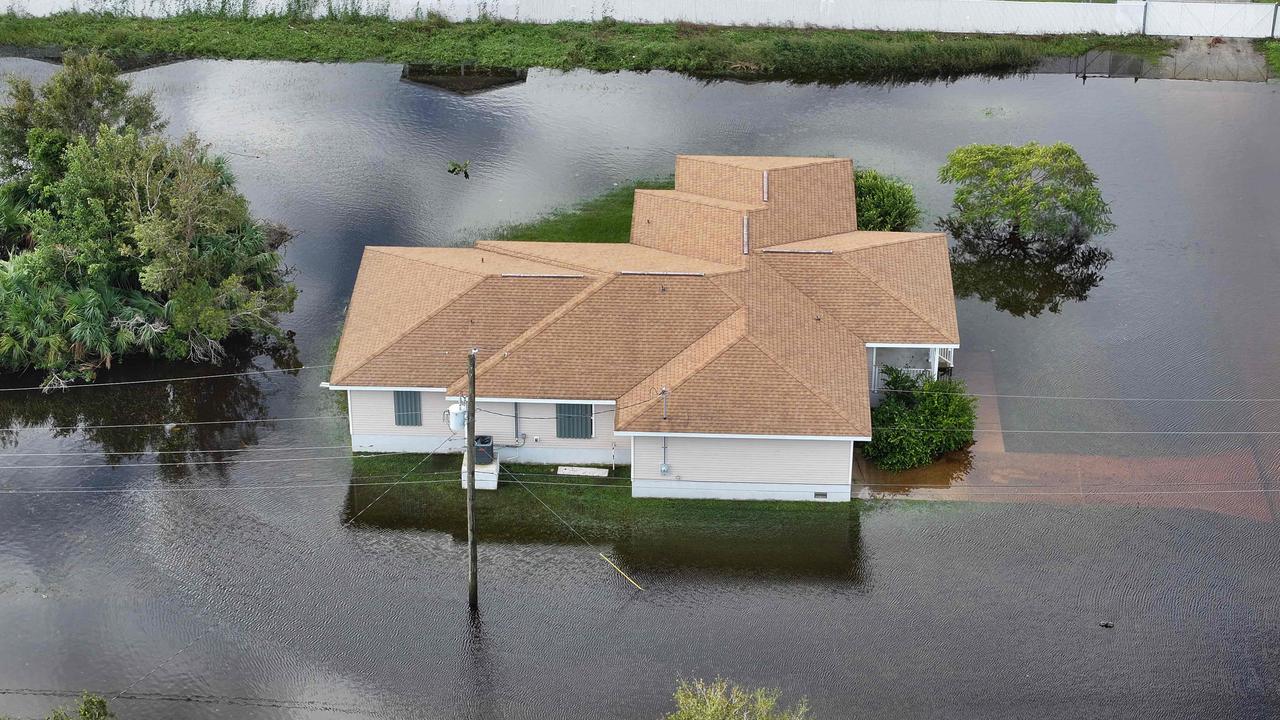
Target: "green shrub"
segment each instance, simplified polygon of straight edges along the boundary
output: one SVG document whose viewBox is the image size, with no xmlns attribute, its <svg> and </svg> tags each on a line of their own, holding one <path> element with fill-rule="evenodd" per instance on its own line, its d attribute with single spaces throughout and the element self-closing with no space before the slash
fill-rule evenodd
<svg viewBox="0 0 1280 720">
<path fill-rule="evenodd" d="M 912 187 L 899 179 L 884 175 L 870 169 L 857 169 L 855 173 L 855 187 L 857 211 L 857 226 L 859 230 L 904 231 L 910 230 L 918 224 L 921 212 Z"/>
<path fill-rule="evenodd" d="M 862 448 L 863 456 L 881 468 L 889 470 L 905 470 L 929 464 L 946 453 L 962 449 L 972 443 L 976 421 L 976 399 L 968 394 L 963 381 L 948 379 L 937 380 L 916 378 L 897 368 L 885 366 L 882 370 L 886 376 L 886 396 L 879 406 L 872 410 L 873 439 Z"/>
<path fill-rule="evenodd" d="M 666 720 L 804 720 L 808 717 L 807 706 L 803 700 L 789 708 L 778 708 L 779 694 L 778 690 L 760 689 L 750 690 L 720 679 L 710 683 L 700 680 L 690 682 L 682 681 L 674 695 L 678 709 L 666 716 Z"/>
<path fill-rule="evenodd" d="M 86 693 L 81 696 L 78 706 L 74 710 L 58 707 L 51 711 L 48 720 L 112 720 L 115 716 L 108 708 L 106 700 L 100 696 Z"/>
</svg>

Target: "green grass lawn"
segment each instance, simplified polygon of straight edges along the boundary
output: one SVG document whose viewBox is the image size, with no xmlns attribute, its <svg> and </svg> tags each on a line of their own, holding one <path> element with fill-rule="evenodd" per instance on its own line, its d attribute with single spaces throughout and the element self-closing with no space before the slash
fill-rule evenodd
<svg viewBox="0 0 1280 720">
<path fill-rule="evenodd" d="M 639 188 L 658 189 L 669 189 L 674 187 L 674 178 L 662 180 L 647 180 L 621 185 L 604 194 L 584 202 L 570 209 L 556 211 L 542 218 L 527 223 L 505 227 L 498 234 L 497 239 L 510 240 L 568 242 L 609 242 L 624 243 L 629 241 L 633 209 L 634 191 Z"/>
<path fill-rule="evenodd" d="M 1270 69 L 1271 77 L 1280 78 L 1280 39 L 1261 42 L 1261 48 L 1265 55 Z"/>
<path fill-rule="evenodd" d="M 450 64 L 467 63 L 506 67 L 586 68 L 600 71 L 665 69 L 710 78 L 746 78 L 833 81 L 876 81 L 958 77 L 974 73 L 1002 73 L 1028 69 L 1043 57 L 1078 55 L 1094 49 L 1116 49 L 1152 57 L 1166 51 L 1170 44 L 1156 38 L 1085 35 L 1035 37 L 959 35 L 917 32 L 900 33 L 792 28 L 716 27 L 676 23 L 654 24 L 564 22 L 546 25 L 496 21 L 451 23 L 435 17 L 410 22 L 358 15 L 311 20 L 279 16 L 257 17 L 195 13 L 162 19 L 87 13 L 63 13 L 47 17 L 24 17 L 11 13 L 0 17 L 0 44 L 29 48 L 56 47 L 99 50 L 120 58 L 163 57 L 323 61 L 374 61 Z"/>
<path fill-rule="evenodd" d="M 631 498 L 629 466 L 611 468 L 609 478 L 556 475 L 556 466 L 504 463 L 498 491 L 477 491 L 477 520 L 491 541 L 522 541 L 581 542 L 565 523 L 593 542 L 632 537 L 638 532 L 662 534 L 674 530 L 749 537 L 795 532 L 805 527 L 822 532 L 847 528 L 852 506 L 847 503 Z M 423 455 L 366 455 L 357 460 L 345 514 L 349 517 L 360 511 L 357 523 L 386 528 L 428 529 L 465 537 L 465 493 L 460 481 L 461 456 L 440 454 L 422 463 Z M 412 470 L 403 483 L 392 487 L 385 484 Z M 362 484 L 361 477 L 388 476 L 366 481 L 379 484 Z M 507 473 L 513 473 L 527 484 L 524 488 Z M 559 520 L 542 503 L 554 510 Z"/>
</svg>

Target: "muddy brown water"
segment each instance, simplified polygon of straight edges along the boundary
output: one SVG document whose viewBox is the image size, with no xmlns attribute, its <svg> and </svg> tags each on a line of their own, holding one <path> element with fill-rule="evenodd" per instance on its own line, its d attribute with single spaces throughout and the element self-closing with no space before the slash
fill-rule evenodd
<svg viewBox="0 0 1280 720">
<path fill-rule="evenodd" d="M 959 375 L 990 394 L 1125 398 L 1120 400 L 985 399 L 982 436 L 972 452 L 924 473 L 888 478 L 863 473 L 859 489 L 876 498 L 782 536 L 768 516 L 593 539 L 592 549 L 562 534 L 503 532 L 481 548 L 483 614 L 474 622 L 465 611 L 465 556 L 453 524 L 433 514 L 404 519 L 390 511 L 344 529 L 353 465 L 342 450 L 347 427 L 317 371 L 1 397 L 0 504 L 0 713 L 33 718 L 82 688 L 111 693 L 138 681 L 115 705 L 122 718 L 342 718 L 346 717 L 655 718 L 667 709 L 676 678 L 723 676 L 809 698 L 817 717 L 1268 717 L 1280 712 L 1280 537 L 1275 524 L 1280 450 L 1280 397 L 1279 142 L 1280 88 L 1273 84 L 1111 80 L 1049 75 L 889 88 L 703 83 L 667 74 L 529 73 L 526 82 L 467 97 L 400 81 L 400 66 L 181 62 L 131 76 L 155 94 L 175 133 L 193 130 L 228 158 L 257 214 L 286 223 L 299 234 L 287 255 L 304 293 L 287 323 L 298 349 L 244 348 L 228 370 L 326 363 L 364 244 L 459 244 L 634 178 L 668 175 L 675 152 L 845 155 L 913 182 L 931 217 L 945 211 L 949 195 L 933 178 L 949 149 L 970 142 L 1068 141 L 1100 175 L 1119 229 L 1099 241 L 1115 255 L 1085 299 L 1020 317 L 976 297 L 960 301 Z M 131 361 L 104 379 L 142 379 L 219 371 Z M 55 68 L 14 58 L 0 69 L 42 79 Z M 597 557 L 604 550 L 647 589 L 638 593 Z M 448 161 L 472 161 L 469 181 L 446 173 Z M 981 501 L 918 503 L 902 496 Z M 56 488 L 132 492 L 34 493 Z M 1208 396 L 1237 402 L 1170 402 Z"/>
</svg>

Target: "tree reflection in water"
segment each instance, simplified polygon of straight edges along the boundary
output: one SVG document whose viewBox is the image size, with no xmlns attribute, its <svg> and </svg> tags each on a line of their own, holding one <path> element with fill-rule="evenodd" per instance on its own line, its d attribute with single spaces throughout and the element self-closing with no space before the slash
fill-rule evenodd
<svg viewBox="0 0 1280 720">
<path fill-rule="evenodd" d="M 1103 271 L 1113 258 L 1112 252 L 1093 243 L 1091 235 L 1081 230 L 1062 236 L 1028 236 L 1020 234 L 1012 226 L 992 224 L 967 224 L 944 217 L 938 225 L 955 240 L 950 254 L 955 294 L 962 299 L 975 296 L 1016 317 L 1036 317 L 1046 310 L 1052 313 L 1060 313 L 1063 303 L 1070 301 L 1083 302 L 1103 278 Z"/>
<path fill-rule="evenodd" d="M 18 447 L 24 430 L 51 426 L 52 437 L 79 437 L 102 448 L 104 464 L 123 464 L 149 453 L 159 453 L 154 461 L 175 464 L 156 467 L 161 478 L 182 479 L 196 472 L 191 462 L 234 459 L 241 453 L 225 452 L 255 445 L 263 423 L 222 423 L 229 420 L 262 420 L 269 417 L 262 379 L 251 375 L 202 379 L 197 381 L 76 388 L 54 392 L 22 391 L 22 402 L 0 402 L 0 447 Z M 153 377 L 173 377 L 250 372 L 259 367 L 292 369 L 280 375 L 296 375 L 301 363 L 291 334 L 283 338 L 228 344 L 225 362 L 217 366 L 192 366 L 187 364 L 135 362 L 99 377 L 100 382 L 143 380 Z M 230 463 L 198 466 L 221 478 L 227 475 Z M 26 386 L 32 375 L 6 377 L 10 386 Z M 264 357 L 272 363 L 256 362 Z M 99 462 L 86 457 L 85 462 Z"/>
</svg>

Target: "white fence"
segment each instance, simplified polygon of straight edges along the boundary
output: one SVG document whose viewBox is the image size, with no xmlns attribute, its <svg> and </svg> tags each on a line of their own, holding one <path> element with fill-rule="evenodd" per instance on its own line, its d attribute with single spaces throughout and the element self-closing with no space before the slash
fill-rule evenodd
<svg viewBox="0 0 1280 720">
<path fill-rule="evenodd" d="M 332 0 L 333 6 L 356 6 L 388 13 L 395 18 L 411 18 L 433 10 L 455 21 L 483 16 L 540 23 L 564 20 L 593 21 L 607 16 L 621 21 L 640 22 L 682 21 L 717 25 L 788 25 L 846 29 L 1011 34 L 1051 34 L 1084 33 L 1257 38 L 1276 37 L 1280 4 L 1148 1 L 1122 0 L 1114 4 L 1079 2 L 1029 2 L 1013 0 Z M 65 9 L 105 10 L 143 15 L 164 15 L 195 5 L 218 4 L 220 0 L 16 0 L 15 7 L 40 16 Z M 249 0 L 255 12 L 282 11 L 287 0 Z M 323 13 L 330 0 L 318 0 L 318 12 Z M 240 8 L 240 0 L 229 0 L 228 6 Z"/>
</svg>

